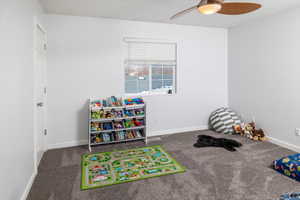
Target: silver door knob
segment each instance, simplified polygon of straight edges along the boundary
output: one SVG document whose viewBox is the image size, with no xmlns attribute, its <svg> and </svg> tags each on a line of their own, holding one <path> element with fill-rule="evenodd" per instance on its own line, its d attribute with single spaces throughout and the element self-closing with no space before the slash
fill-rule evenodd
<svg viewBox="0 0 300 200">
<path fill-rule="evenodd" d="M 38 107 L 43 107 L 43 102 L 40 102 L 38 103 L 37 104 Z"/>
</svg>

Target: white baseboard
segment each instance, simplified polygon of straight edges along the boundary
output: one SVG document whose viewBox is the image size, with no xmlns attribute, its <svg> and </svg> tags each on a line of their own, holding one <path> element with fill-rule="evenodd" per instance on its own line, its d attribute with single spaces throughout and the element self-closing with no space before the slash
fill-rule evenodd
<svg viewBox="0 0 300 200">
<path fill-rule="evenodd" d="M 195 131 L 204 130 L 208 129 L 208 126 L 204 126 L 206 125 L 202 126 L 191 127 L 175 129 L 170 129 L 166 130 L 149 132 L 148 135 L 148 137 L 158 136 L 172 134 L 178 133 Z M 78 141 L 72 141 L 60 143 L 54 144 L 49 144 L 47 147 L 47 149 L 53 149 L 71 147 L 83 145 L 87 145 L 88 144 L 88 140 L 80 140 Z"/>
<path fill-rule="evenodd" d="M 37 172 L 35 169 L 29 180 L 23 193 L 20 199 L 21 200 L 26 200 L 32 186 L 35 178 L 37 174 Z"/>
<path fill-rule="evenodd" d="M 51 149 L 63 148 L 70 147 L 78 146 L 82 145 L 86 145 L 88 144 L 88 140 L 80 140 L 78 141 L 72 141 L 60 143 L 54 144 L 49 144 L 47 147 L 48 150 Z"/>
<path fill-rule="evenodd" d="M 293 151 L 300 152 L 300 146 L 297 146 L 281 140 L 271 137 L 267 137 L 270 142 L 285 148 L 289 149 Z"/>
<path fill-rule="evenodd" d="M 190 127 L 174 129 L 170 129 L 159 131 L 155 131 L 148 133 L 148 136 L 151 137 L 156 136 L 160 136 L 164 135 L 180 133 L 187 132 L 195 131 L 204 130 L 208 129 L 208 126 L 203 125 L 203 126 Z"/>
</svg>

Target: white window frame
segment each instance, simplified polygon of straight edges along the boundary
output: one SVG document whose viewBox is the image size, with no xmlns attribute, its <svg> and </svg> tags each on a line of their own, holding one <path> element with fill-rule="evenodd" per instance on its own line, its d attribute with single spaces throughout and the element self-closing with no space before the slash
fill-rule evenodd
<svg viewBox="0 0 300 200">
<path fill-rule="evenodd" d="M 149 85 L 149 89 L 147 92 L 135 93 L 126 93 L 126 88 L 124 87 L 124 94 L 127 96 L 139 96 L 158 95 L 173 95 L 177 94 L 177 77 L 176 79 L 177 73 L 177 62 L 174 62 L 173 60 L 173 64 L 169 63 L 165 62 L 167 61 L 158 62 L 160 61 L 153 62 L 149 61 L 142 63 L 144 62 L 139 61 L 140 63 L 138 64 L 147 66 L 149 74 L 149 82 L 148 87 Z M 161 65 L 163 71 L 163 66 L 166 65 L 173 65 L 172 69 L 173 73 L 172 86 L 172 94 L 170 94 L 163 92 L 159 92 L 152 89 L 152 80 L 153 82 L 152 75 L 152 66 L 150 66 L 154 64 Z M 124 65 L 124 77 L 126 76 L 126 70 L 127 66 L 129 63 L 130 62 L 134 63 L 134 61 L 126 61 Z M 163 79 L 157 79 L 157 80 L 161 80 L 163 83 L 163 80 L 170 80 L 172 79 L 165 79 L 161 78 Z M 132 80 L 132 82 L 136 81 L 138 86 L 139 82 L 138 79 L 136 80 Z M 126 85 L 126 78 L 124 78 L 124 85 L 125 87 Z M 163 72 L 162 75 L 163 76 Z"/>
</svg>

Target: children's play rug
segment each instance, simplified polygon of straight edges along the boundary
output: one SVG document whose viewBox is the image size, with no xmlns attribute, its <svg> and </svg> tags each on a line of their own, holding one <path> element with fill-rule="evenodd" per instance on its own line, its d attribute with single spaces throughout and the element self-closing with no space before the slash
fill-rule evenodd
<svg viewBox="0 0 300 200">
<path fill-rule="evenodd" d="M 154 177 L 183 172 L 186 170 L 164 150 L 158 145 L 154 146 L 132 149 L 119 151 L 107 152 L 92 154 L 86 154 L 82 156 L 82 180 L 81 189 L 88 189 L 106 186 L 116 184 L 134 181 Z"/>
</svg>

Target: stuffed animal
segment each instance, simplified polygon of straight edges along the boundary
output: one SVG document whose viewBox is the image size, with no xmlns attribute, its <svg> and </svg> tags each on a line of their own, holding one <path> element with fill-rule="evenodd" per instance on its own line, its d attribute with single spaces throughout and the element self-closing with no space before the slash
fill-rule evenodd
<svg viewBox="0 0 300 200">
<path fill-rule="evenodd" d="M 254 130 L 253 137 L 254 140 L 265 141 L 266 139 L 264 132 L 262 129 L 258 129 L 260 130 Z"/>
<path fill-rule="evenodd" d="M 237 125 L 233 126 L 234 133 L 237 134 L 243 135 L 244 134 L 243 129 L 241 125 Z"/>
<path fill-rule="evenodd" d="M 250 139 L 253 139 L 253 135 L 255 128 L 255 127 L 254 123 L 250 123 L 246 124 L 243 130 L 245 136 Z"/>
<path fill-rule="evenodd" d="M 261 141 L 265 141 L 266 139 L 264 132 L 262 129 L 256 129 L 256 126 L 254 122 L 252 122 L 250 123 L 238 125 L 233 126 L 233 131 L 234 129 L 235 134 L 240 134 L 238 135 L 244 136 L 252 140 Z"/>
</svg>

